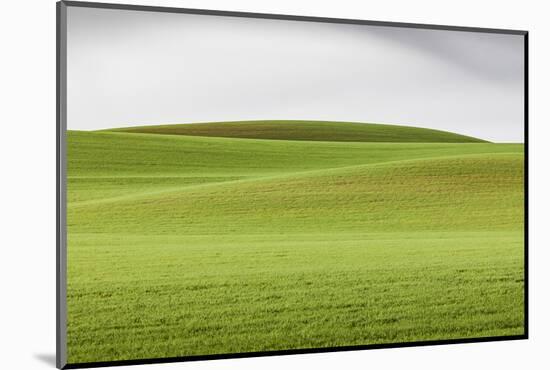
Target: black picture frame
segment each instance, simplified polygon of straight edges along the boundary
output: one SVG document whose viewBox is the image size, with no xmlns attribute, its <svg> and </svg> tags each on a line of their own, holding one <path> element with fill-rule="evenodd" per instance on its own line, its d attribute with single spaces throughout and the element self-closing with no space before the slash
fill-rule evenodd
<svg viewBox="0 0 550 370">
<path fill-rule="evenodd" d="M 273 14 L 211 10 L 92 2 L 70 1 L 58 1 L 56 5 L 56 120 L 56 336 L 56 366 L 60 369 L 93 368 L 97 367 L 163 363 L 270 356 L 364 350 L 371 349 L 394 348 L 503 341 L 528 339 L 529 319 L 529 219 L 528 215 L 529 205 L 529 185 L 528 176 L 529 138 L 528 133 L 529 109 L 529 59 L 528 40 L 529 32 L 524 30 L 500 29 L 394 22 Z M 67 267 L 66 190 L 66 144 L 67 112 L 67 25 L 66 12 L 68 7 L 79 7 L 92 8 L 206 15 L 309 22 L 347 24 L 468 32 L 519 35 L 524 37 L 524 216 L 524 334 L 518 335 L 436 340 L 396 343 L 346 346 L 338 347 L 298 349 L 191 356 L 80 363 L 67 363 L 66 342 L 67 321 L 66 317 Z"/>
</svg>

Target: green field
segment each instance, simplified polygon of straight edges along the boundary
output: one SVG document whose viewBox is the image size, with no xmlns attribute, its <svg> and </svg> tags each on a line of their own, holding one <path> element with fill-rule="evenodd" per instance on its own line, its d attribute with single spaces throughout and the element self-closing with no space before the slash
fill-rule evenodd
<svg viewBox="0 0 550 370">
<path fill-rule="evenodd" d="M 106 131 L 68 131 L 68 359 L 70 363 L 341 346 L 523 334 L 523 236 L 523 145 L 489 143 L 452 133 L 401 126 L 347 123 L 288 121 L 245 122 L 139 127 Z"/>
</svg>

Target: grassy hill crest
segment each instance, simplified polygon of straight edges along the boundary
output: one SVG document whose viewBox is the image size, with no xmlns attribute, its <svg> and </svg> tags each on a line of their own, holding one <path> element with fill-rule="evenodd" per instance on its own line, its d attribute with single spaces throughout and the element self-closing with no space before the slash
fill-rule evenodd
<svg viewBox="0 0 550 370">
<path fill-rule="evenodd" d="M 283 120 L 263 120 L 259 121 L 234 121 L 178 124 L 128 127 L 106 130 L 120 132 L 157 134 L 236 138 L 283 140 L 357 142 L 423 142 L 462 143 L 487 142 L 480 139 L 445 131 L 409 126 L 352 122 Z"/>
</svg>

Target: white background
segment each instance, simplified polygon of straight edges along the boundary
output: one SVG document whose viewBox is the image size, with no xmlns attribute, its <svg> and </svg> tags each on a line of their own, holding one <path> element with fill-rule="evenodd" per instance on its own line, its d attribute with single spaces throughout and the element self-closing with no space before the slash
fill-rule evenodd
<svg viewBox="0 0 550 370">
<path fill-rule="evenodd" d="M 0 108 L 1 211 L 0 246 L 0 369 L 32 369 L 53 368 L 55 346 L 55 0 L 12 0 L 2 2 L 0 28 L 0 84 L 2 93 Z M 406 368 L 411 369 L 548 369 L 548 350 L 550 346 L 550 262 L 547 211 L 549 205 L 548 138 L 550 121 L 548 88 L 550 64 L 550 27 L 546 2 L 538 0 L 526 1 L 486 0 L 388 0 L 384 1 L 256 0 L 167 1 L 134 1 L 141 4 L 362 19 L 502 28 L 525 29 L 530 31 L 530 218 L 530 340 L 521 341 L 362 351 L 308 355 L 271 357 L 140 366 L 131 369 L 287 369 L 319 368 L 324 369 Z"/>
</svg>

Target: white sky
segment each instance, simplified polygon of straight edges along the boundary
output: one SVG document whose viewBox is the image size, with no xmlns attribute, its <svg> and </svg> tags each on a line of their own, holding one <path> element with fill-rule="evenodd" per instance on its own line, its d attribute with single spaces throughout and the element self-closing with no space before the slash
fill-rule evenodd
<svg viewBox="0 0 550 370">
<path fill-rule="evenodd" d="M 523 142 L 523 36 L 464 32 L 227 17 L 68 7 L 68 129 L 88 130 L 138 125 L 263 119 L 298 119 L 351 121 L 398 124 L 447 130 L 498 142 Z"/>
</svg>

